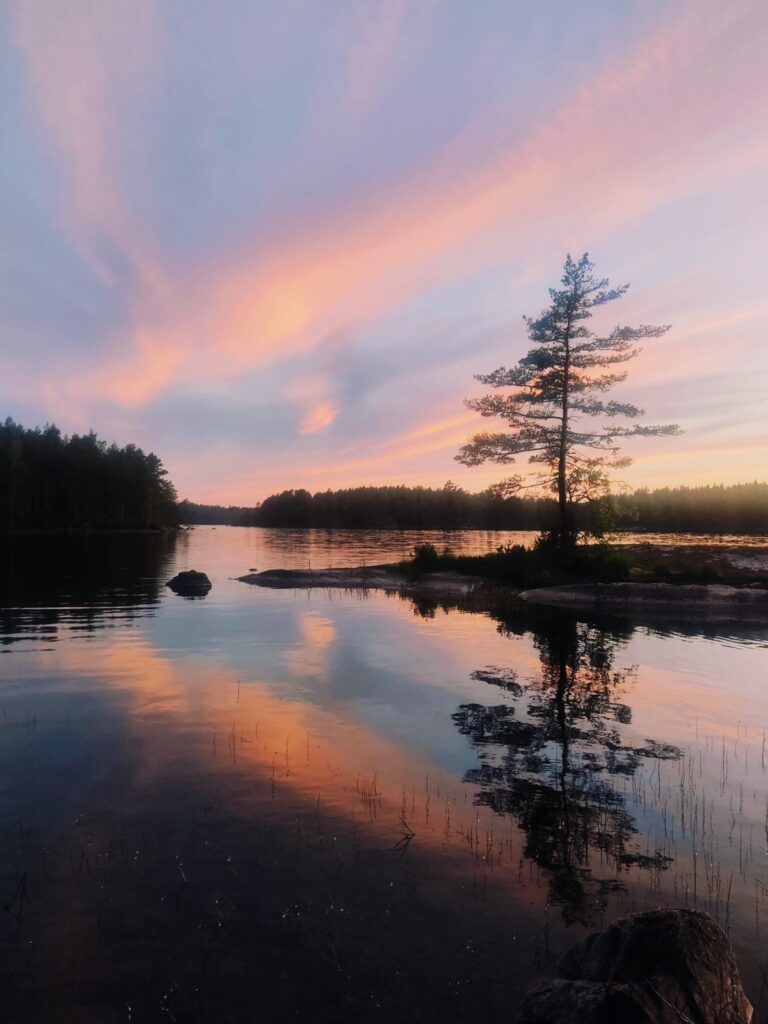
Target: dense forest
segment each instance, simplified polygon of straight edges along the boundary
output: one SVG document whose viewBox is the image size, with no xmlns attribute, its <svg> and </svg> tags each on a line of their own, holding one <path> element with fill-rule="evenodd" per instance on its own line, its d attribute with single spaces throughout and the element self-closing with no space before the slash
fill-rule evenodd
<svg viewBox="0 0 768 1024">
<path fill-rule="evenodd" d="M 768 534 L 768 483 L 753 482 L 744 484 L 665 488 L 638 491 L 612 498 L 616 527 L 620 529 L 640 528 L 650 531 L 677 531 L 701 533 Z"/>
<path fill-rule="evenodd" d="M 172 526 L 177 523 L 176 493 L 158 457 L 129 444 L 122 448 L 99 439 L 96 434 L 64 436 L 54 425 L 27 430 L 9 418 L 0 427 L 0 530 L 53 529 L 152 529 Z"/>
<path fill-rule="evenodd" d="M 471 494 L 449 481 L 443 488 L 394 486 L 362 487 L 314 493 L 299 488 L 272 495 L 255 507 L 205 505 L 178 501 L 159 458 L 132 445 L 109 445 L 94 434 L 65 436 L 53 425 L 28 430 L 8 418 L 0 427 L 0 530 L 51 529 L 158 529 L 182 523 L 304 528 L 549 530 L 557 520 L 554 498 L 509 496 L 499 487 Z M 609 529 L 706 533 L 768 534 L 768 482 L 747 484 L 665 488 L 621 494 L 594 505 L 576 506 L 582 526 L 597 522 Z"/>
<path fill-rule="evenodd" d="M 497 529 L 530 530 L 549 529 L 555 521 L 556 502 L 549 498 L 506 497 L 495 487 L 474 495 L 450 483 L 441 489 L 402 486 L 364 487 L 310 494 L 306 489 L 290 490 L 268 497 L 261 505 L 253 508 L 200 505 L 185 500 L 179 504 L 179 521 L 189 524 L 219 524 L 288 527 L 405 529 Z M 617 495 L 597 506 L 584 505 L 577 508 L 583 524 L 597 519 L 610 529 L 710 533 L 768 534 L 768 483 L 667 488 Z"/>
<path fill-rule="evenodd" d="M 185 499 L 178 504 L 178 516 L 180 524 L 189 525 L 225 525 L 248 526 L 261 525 L 259 521 L 259 507 L 227 506 L 195 503 Z"/>
<path fill-rule="evenodd" d="M 290 490 L 268 497 L 260 506 L 252 508 L 226 508 L 182 502 L 179 507 L 180 521 L 188 524 L 219 523 L 272 527 L 378 529 L 458 529 L 467 528 L 490 529 L 538 529 L 547 521 L 551 503 L 548 499 L 498 498 L 489 492 L 477 495 L 452 487 L 441 489 L 399 486 L 374 487 L 370 486 L 311 494 L 304 489 Z"/>
</svg>

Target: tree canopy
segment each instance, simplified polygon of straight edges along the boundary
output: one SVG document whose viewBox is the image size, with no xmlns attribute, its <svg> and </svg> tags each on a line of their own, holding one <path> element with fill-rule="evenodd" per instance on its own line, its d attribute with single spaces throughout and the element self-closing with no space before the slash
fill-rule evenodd
<svg viewBox="0 0 768 1024">
<path fill-rule="evenodd" d="M 489 461 L 510 465 L 518 454 L 526 454 L 530 463 L 542 468 L 533 481 L 557 494 L 559 516 L 558 537 L 565 545 L 574 543 L 577 531 L 573 505 L 608 492 L 608 471 L 627 464 L 629 460 L 620 456 L 620 441 L 632 437 L 678 434 L 678 425 L 619 425 L 616 418 L 636 419 L 643 411 L 630 403 L 604 400 L 601 396 L 626 377 L 626 370 L 616 369 L 639 353 L 638 340 L 663 336 L 670 327 L 643 325 L 633 328 L 619 325 L 602 337 L 586 326 L 594 310 L 623 296 L 629 285 L 610 288 L 608 279 L 596 279 L 592 262 L 586 252 L 577 262 L 567 256 L 559 289 L 549 289 L 550 304 L 536 319 L 524 317 L 533 347 L 510 369 L 503 366 L 476 379 L 504 393 L 490 393 L 465 403 L 485 417 L 497 416 L 508 422 L 508 432 L 478 433 L 457 453 L 456 460 L 472 467 Z M 511 487 L 522 486 L 522 476 L 509 479 Z M 603 422 L 593 425 L 588 421 L 597 418 Z"/>
<path fill-rule="evenodd" d="M 26 429 L 9 418 L 0 425 L 0 530 L 81 528 L 104 529 L 142 529 L 172 526 L 177 522 L 176 493 L 159 458 L 131 444 L 125 446 L 109 445 L 94 434 L 63 436 L 55 425 Z"/>
</svg>

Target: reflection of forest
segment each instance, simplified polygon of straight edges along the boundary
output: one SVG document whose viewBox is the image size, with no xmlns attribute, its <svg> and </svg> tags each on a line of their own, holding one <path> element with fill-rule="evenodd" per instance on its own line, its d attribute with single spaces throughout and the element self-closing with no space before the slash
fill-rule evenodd
<svg viewBox="0 0 768 1024">
<path fill-rule="evenodd" d="M 453 715 L 458 728 L 476 744 L 481 765 L 467 773 L 466 780 L 481 786 L 476 800 L 502 814 L 511 814 L 527 837 L 526 852 L 549 876 L 551 902 L 559 906 L 566 921 L 587 922 L 602 910 L 610 893 L 622 889 L 621 871 L 632 865 L 652 870 L 662 870 L 670 860 L 658 852 L 640 852 L 632 841 L 637 826 L 616 783 L 618 777 L 634 776 L 645 759 L 676 759 L 682 756 L 680 749 L 648 740 L 640 748 L 624 742 L 621 728 L 631 723 L 631 708 L 620 700 L 634 682 L 634 669 L 613 669 L 615 654 L 632 631 L 617 632 L 579 621 L 569 615 L 549 612 L 533 617 L 505 616 L 499 628 L 505 633 L 531 633 L 542 663 L 539 679 L 521 682 L 512 670 L 488 667 L 473 673 L 473 678 L 501 688 L 507 701 L 497 705 L 465 704 Z"/>
<path fill-rule="evenodd" d="M 165 532 L 161 533 L 89 534 L 22 534 L 6 538 L 0 544 L 0 646 L 23 640 L 54 640 L 63 624 L 89 631 L 108 625 L 114 619 L 124 620 L 142 614 L 158 602 L 160 588 L 168 573 L 171 560 L 178 545 L 188 542 L 186 533 Z"/>
</svg>

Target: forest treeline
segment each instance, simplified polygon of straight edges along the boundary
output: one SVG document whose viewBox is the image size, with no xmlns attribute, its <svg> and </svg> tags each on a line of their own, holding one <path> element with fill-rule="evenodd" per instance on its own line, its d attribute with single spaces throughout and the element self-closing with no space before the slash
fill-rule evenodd
<svg viewBox="0 0 768 1024">
<path fill-rule="evenodd" d="M 178 520 L 176 493 L 159 458 L 131 444 L 125 446 L 109 445 L 94 434 L 65 436 L 53 425 L 28 429 L 8 418 L 0 426 L 0 530 L 53 529 L 153 529 L 174 526 Z"/>
<path fill-rule="evenodd" d="M 613 515 L 618 529 L 640 528 L 650 531 L 739 534 L 768 534 L 768 482 L 755 482 L 745 484 L 668 487 L 650 490 L 645 489 L 611 498 L 614 509 Z"/>
<path fill-rule="evenodd" d="M 179 505 L 179 521 L 188 524 L 219 524 L 301 528 L 404 529 L 470 529 L 549 530 L 557 518 L 555 499 L 505 496 L 493 488 L 473 494 L 449 483 L 443 488 L 394 486 L 353 488 L 312 494 L 306 490 L 289 490 L 273 495 L 256 507 L 202 505 L 183 500 Z M 617 495 L 597 507 L 586 505 L 577 508 L 583 522 L 598 520 L 610 529 L 705 533 L 768 534 L 768 483 L 666 488 Z"/>
<path fill-rule="evenodd" d="M 27 429 L 8 418 L 0 426 L 0 530 L 49 529 L 157 529 L 181 524 L 220 524 L 302 528 L 550 530 L 557 520 L 554 498 L 507 496 L 500 487 L 473 494 L 449 482 L 442 488 L 396 486 L 360 487 L 314 493 L 299 488 L 272 495 L 256 507 L 207 505 L 178 500 L 159 457 L 130 444 L 122 447 L 100 440 L 95 433 L 65 437 L 55 425 Z M 576 506 L 582 523 L 598 521 L 611 528 L 671 532 L 768 534 L 768 482 L 747 484 L 665 488 L 618 495 L 594 505 Z"/>
</svg>

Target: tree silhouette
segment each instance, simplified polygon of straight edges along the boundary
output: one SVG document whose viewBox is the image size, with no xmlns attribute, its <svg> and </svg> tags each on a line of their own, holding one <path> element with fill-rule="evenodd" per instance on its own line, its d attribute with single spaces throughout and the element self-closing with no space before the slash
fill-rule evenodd
<svg viewBox="0 0 768 1024">
<path fill-rule="evenodd" d="M 638 355 L 637 340 L 662 336 L 669 326 L 616 327 L 602 338 L 585 326 L 594 309 L 623 296 L 629 285 L 610 288 L 608 280 L 593 277 L 594 266 L 586 253 L 577 261 L 566 257 L 560 289 L 549 289 L 551 304 L 537 319 L 525 318 L 533 348 L 511 369 L 501 367 L 476 379 L 495 388 L 513 389 L 512 393 L 488 394 L 465 403 L 484 416 L 499 416 L 508 422 L 510 433 L 478 433 L 459 452 L 455 459 L 471 467 L 489 461 L 505 464 L 513 463 L 517 454 L 528 454 L 530 463 L 545 467 L 538 479 L 557 495 L 559 518 L 558 539 L 565 547 L 574 544 L 577 532 L 573 504 L 608 493 L 608 471 L 629 462 L 619 456 L 619 440 L 634 436 L 650 436 L 679 433 L 677 425 L 619 427 L 611 422 L 592 428 L 581 423 L 584 417 L 599 417 L 612 422 L 616 417 L 635 418 L 643 411 L 628 403 L 602 400 L 599 396 L 626 377 L 626 371 L 612 369 Z M 509 480 L 521 484 L 520 477 Z"/>
<path fill-rule="evenodd" d="M 635 824 L 612 778 L 634 775 L 645 758 L 676 759 L 683 755 L 677 748 L 647 740 L 641 748 L 623 742 L 620 729 L 631 722 L 631 709 L 619 699 L 634 682 L 634 669 L 613 669 L 614 656 L 625 638 L 570 616 L 551 615 L 531 620 L 505 618 L 501 631 L 522 632 L 533 627 L 533 641 L 540 654 L 541 672 L 539 679 L 523 684 L 511 670 L 490 666 L 473 674 L 475 679 L 503 688 L 509 701 L 500 705 L 464 704 L 453 716 L 460 731 L 472 739 L 482 763 L 467 773 L 466 780 L 479 786 L 477 802 L 514 817 L 526 836 L 525 854 L 549 873 L 551 902 L 559 906 L 566 921 L 588 922 L 600 911 L 610 893 L 622 889 L 621 872 L 631 865 L 660 870 L 669 862 L 661 853 L 641 853 L 632 845 Z M 596 877 L 591 866 L 594 859 L 612 872 L 606 877 Z"/>
<path fill-rule="evenodd" d="M 94 433 L 64 437 L 54 425 L 28 430 L 8 418 L 0 426 L 0 530 L 80 528 L 143 529 L 171 526 L 177 523 L 176 493 L 159 458 L 153 453 L 146 454 L 131 443 L 122 448 L 114 444 L 109 446 Z"/>
</svg>

